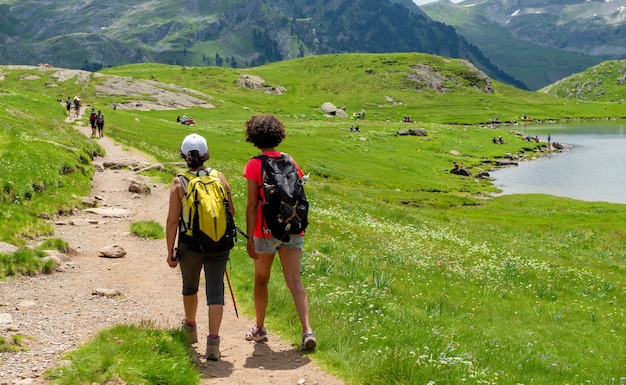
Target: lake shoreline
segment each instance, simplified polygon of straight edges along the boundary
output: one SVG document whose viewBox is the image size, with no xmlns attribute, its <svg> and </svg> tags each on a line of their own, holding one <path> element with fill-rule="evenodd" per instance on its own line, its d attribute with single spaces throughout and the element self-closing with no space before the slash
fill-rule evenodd
<svg viewBox="0 0 626 385">
<path fill-rule="evenodd" d="M 543 194 L 564 197 L 591 202 L 604 202 L 626 204 L 626 198 L 622 192 L 626 187 L 626 181 L 615 177 L 614 167 L 606 166 L 623 164 L 624 159 L 623 147 L 626 143 L 626 125 L 619 122 L 597 122 L 579 124 L 550 126 L 549 131 L 552 138 L 558 138 L 559 147 L 564 147 L 556 151 L 552 148 L 542 147 L 543 151 L 535 151 L 536 155 L 530 158 L 521 158 L 518 167 L 513 170 L 509 167 L 495 168 L 492 173 L 493 186 L 500 191 L 495 196 L 515 194 Z M 523 135 L 544 136 L 549 132 L 545 127 L 537 126 L 526 131 Z M 537 162 L 522 162 L 525 160 L 537 160 Z M 562 154 L 556 158 L 551 154 Z"/>
</svg>

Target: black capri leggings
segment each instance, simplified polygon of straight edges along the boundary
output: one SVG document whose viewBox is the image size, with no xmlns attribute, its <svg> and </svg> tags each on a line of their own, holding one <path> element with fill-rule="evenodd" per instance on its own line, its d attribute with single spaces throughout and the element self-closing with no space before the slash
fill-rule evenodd
<svg viewBox="0 0 626 385">
<path fill-rule="evenodd" d="M 224 274 L 227 262 L 229 258 L 229 251 L 215 254 L 190 251 L 184 243 L 179 243 L 179 263 L 182 275 L 183 284 L 182 295 L 185 296 L 196 294 L 199 289 L 200 273 L 204 268 L 207 305 L 213 305 L 217 304 L 224 305 Z"/>
</svg>

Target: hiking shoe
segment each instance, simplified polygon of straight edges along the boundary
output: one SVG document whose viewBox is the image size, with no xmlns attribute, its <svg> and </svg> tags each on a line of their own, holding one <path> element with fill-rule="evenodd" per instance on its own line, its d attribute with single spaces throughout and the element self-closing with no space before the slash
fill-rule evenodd
<svg viewBox="0 0 626 385">
<path fill-rule="evenodd" d="M 257 328 L 255 323 L 246 333 L 245 338 L 248 341 L 263 342 L 268 340 L 267 333 L 267 332 L 264 326 L 260 327 L 262 328 Z"/>
<path fill-rule="evenodd" d="M 302 334 L 302 339 L 301 350 L 311 350 L 315 348 L 317 344 L 316 339 L 315 333 L 313 331 L 309 331 L 307 332 Z"/>
<path fill-rule="evenodd" d="M 212 339 L 208 336 L 207 337 L 207 341 L 206 356 L 207 360 L 216 361 L 218 361 L 221 356 L 221 353 L 219 349 L 220 342 L 220 338 Z"/>
<path fill-rule="evenodd" d="M 189 339 L 192 344 L 198 342 L 197 332 L 197 328 L 196 325 L 192 326 L 188 324 L 186 320 L 183 320 L 181 324 L 181 328 L 183 332 L 185 332 Z"/>
</svg>

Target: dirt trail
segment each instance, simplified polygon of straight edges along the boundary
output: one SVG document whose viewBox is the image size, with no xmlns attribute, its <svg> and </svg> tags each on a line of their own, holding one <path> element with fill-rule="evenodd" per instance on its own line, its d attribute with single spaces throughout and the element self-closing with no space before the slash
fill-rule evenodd
<svg viewBox="0 0 626 385">
<path fill-rule="evenodd" d="M 27 342 L 29 350 L 16 353 L 0 353 L 0 385 L 50 384 L 42 376 L 44 369 L 54 365 L 63 352 L 74 348 L 91 338 L 100 330 L 122 323 L 138 323 L 143 320 L 154 322 L 159 327 L 176 327 L 183 317 L 179 269 L 170 269 L 165 261 L 166 249 L 164 240 L 145 241 L 130 234 L 130 222 L 153 219 L 165 226 L 168 197 L 168 186 L 155 183 L 129 170 L 105 169 L 95 174 L 92 183 L 92 197 L 98 197 L 101 208 L 129 212 L 127 216 L 113 217 L 83 210 L 72 216 L 57 218 L 55 236 L 67 240 L 73 250 L 65 272 L 0 282 L 0 313 L 9 313 L 17 332 L 35 338 Z M 310 357 L 316 354 L 304 355 L 294 347 L 271 334 L 268 344 L 256 344 L 243 340 L 245 331 L 253 321 L 241 315 L 236 318 L 229 295 L 226 295 L 226 305 L 221 334 L 222 359 L 217 362 L 208 361 L 203 357 L 206 347 L 205 337 L 195 344 L 197 366 L 203 373 L 202 384 L 310 384 L 339 385 L 345 383 L 320 370 Z M 96 166 L 106 162 L 126 162 L 143 165 L 152 163 L 147 155 L 124 149 L 108 138 L 105 125 L 104 137 L 98 141 L 106 149 L 106 157 L 94 159 Z M 208 333 L 204 292 L 201 287 L 198 318 L 199 336 Z M 99 257 L 101 248 L 114 244 L 121 246 L 127 253 L 126 257 L 114 259 Z M 151 195 L 141 195 L 130 193 L 128 189 L 132 179 L 151 186 Z M 118 297 L 103 297 L 92 294 L 97 289 L 117 290 L 122 294 Z M 91 130 L 83 120 L 67 119 L 76 123 L 76 128 L 87 136 L 91 136 Z M 237 293 L 240 297 L 252 293 Z"/>
</svg>

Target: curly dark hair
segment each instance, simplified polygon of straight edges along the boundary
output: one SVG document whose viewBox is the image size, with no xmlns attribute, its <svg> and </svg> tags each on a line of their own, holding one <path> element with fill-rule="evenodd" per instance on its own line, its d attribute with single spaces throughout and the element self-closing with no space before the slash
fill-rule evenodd
<svg viewBox="0 0 626 385">
<path fill-rule="evenodd" d="M 245 123 L 246 131 L 245 129 L 246 141 L 251 143 L 256 147 L 260 149 L 267 148 L 272 148 L 278 146 L 285 137 L 286 135 L 285 129 L 283 124 L 277 117 L 267 114 L 269 115 L 259 115 L 253 116 L 247 121 Z"/>
</svg>

